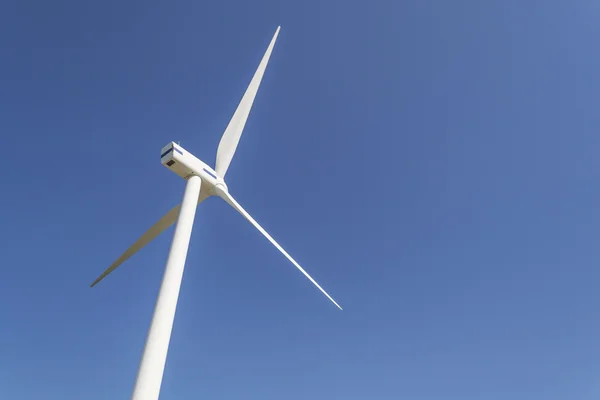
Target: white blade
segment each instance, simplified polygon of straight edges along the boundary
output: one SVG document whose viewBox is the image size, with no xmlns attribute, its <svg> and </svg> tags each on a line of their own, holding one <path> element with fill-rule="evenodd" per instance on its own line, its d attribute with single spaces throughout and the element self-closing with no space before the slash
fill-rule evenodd
<svg viewBox="0 0 600 400">
<path fill-rule="evenodd" d="M 131 246 L 108 268 L 91 284 L 91 288 L 98 283 L 128 259 L 153 240 L 160 234 L 176 222 L 180 211 L 181 204 L 179 204 L 166 214 L 149 229 Z M 199 197 L 198 204 L 201 202 L 208 197 L 203 193 Z"/>
<path fill-rule="evenodd" d="M 235 209 L 259 230 L 281 253 L 291 262 L 332 302 L 342 311 L 342 307 L 308 274 L 274 239 L 245 211 L 229 193 L 217 187 L 217 194 Z"/>
<path fill-rule="evenodd" d="M 272 51 L 280 29 L 280 27 L 278 27 L 252 79 L 246 91 L 229 123 L 222 137 L 218 147 L 216 159 L 215 170 L 219 176 L 224 177 L 235 152 L 248 117 Z"/>
</svg>

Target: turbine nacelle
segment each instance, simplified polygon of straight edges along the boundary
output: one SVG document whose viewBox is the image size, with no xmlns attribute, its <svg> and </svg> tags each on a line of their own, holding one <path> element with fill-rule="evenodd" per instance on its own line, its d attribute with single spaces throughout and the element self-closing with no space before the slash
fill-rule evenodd
<svg viewBox="0 0 600 400">
<path fill-rule="evenodd" d="M 179 176 L 186 180 L 192 176 L 199 176 L 202 180 L 202 190 L 210 195 L 217 195 L 215 188 L 218 186 L 227 192 L 227 186 L 222 178 L 217 175 L 215 170 L 179 145 L 172 141 L 161 150 L 161 163 L 170 170 Z"/>
</svg>

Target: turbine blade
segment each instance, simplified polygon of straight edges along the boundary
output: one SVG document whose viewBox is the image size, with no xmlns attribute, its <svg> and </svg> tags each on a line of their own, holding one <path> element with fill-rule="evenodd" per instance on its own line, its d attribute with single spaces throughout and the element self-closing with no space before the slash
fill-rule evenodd
<svg viewBox="0 0 600 400">
<path fill-rule="evenodd" d="M 151 227 L 132 245 L 109 267 L 89 286 L 93 287 L 133 255 L 140 250 L 165 230 L 175 223 L 179 215 L 181 204 L 179 204 L 168 212 Z M 198 200 L 198 204 L 208 197 L 205 193 L 201 193 Z"/>
<path fill-rule="evenodd" d="M 217 187 L 216 193 L 250 222 L 257 229 L 295 266 L 332 302 L 342 311 L 342 307 L 307 273 L 273 238 L 249 215 L 229 193 L 219 187 Z"/>
<path fill-rule="evenodd" d="M 224 132 L 218 147 L 216 159 L 215 170 L 219 176 L 224 178 L 231 161 L 235 152 L 248 117 L 272 51 L 280 29 L 280 27 L 278 27 L 252 79 L 236 110 Z"/>
</svg>

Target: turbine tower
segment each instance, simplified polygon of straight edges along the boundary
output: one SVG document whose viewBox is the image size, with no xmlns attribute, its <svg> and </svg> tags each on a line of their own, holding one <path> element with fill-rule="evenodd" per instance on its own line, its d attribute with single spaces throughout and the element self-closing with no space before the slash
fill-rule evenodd
<svg viewBox="0 0 600 400">
<path fill-rule="evenodd" d="M 332 302 L 341 310 L 340 306 L 243 208 L 230 194 L 224 178 L 238 144 L 280 29 L 278 27 L 248 87 L 223 134 L 217 150 L 215 170 L 174 142 L 170 143 L 161 150 L 161 163 L 183 179 L 187 181 L 182 202 L 167 213 L 149 229 L 91 284 L 92 287 L 99 282 L 166 229 L 176 222 L 175 229 L 163 277 L 149 330 L 147 336 L 131 400 L 157 400 L 159 395 L 185 262 L 197 206 L 209 196 L 219 196 L 244 217 L 261 233 Z"/>
</svg>

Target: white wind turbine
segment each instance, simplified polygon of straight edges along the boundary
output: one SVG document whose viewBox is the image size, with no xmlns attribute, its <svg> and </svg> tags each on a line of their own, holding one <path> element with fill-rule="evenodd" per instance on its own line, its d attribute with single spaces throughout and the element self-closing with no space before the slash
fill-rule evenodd
<svg viewBox="0 0 600 400">
<path fill-rule="evenodd" d="M 197 205 L 210 196 L 219 196 L 249 221 L 253 225 L 332 302 L 341 310 L 339 305 L 239 204 L 230 194 L 224 180 L 225 175 L 236 149 L 280 29 L 278 27 L 246 91 L 226 129 L 218 145 L 215 170 L 172 141 L 161 150 L 161 163 L 187 181 L 182 203 L 172 209 L 148 230 L 107 269 L 92 283 L 92 287 L 156 237 L 162 232 L 176 222 L 174 234 L 165 269 L 132 395 L 131 400 L 158 400 L 176 308 L 189 243 Z"/>
</svg>

